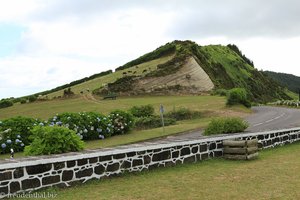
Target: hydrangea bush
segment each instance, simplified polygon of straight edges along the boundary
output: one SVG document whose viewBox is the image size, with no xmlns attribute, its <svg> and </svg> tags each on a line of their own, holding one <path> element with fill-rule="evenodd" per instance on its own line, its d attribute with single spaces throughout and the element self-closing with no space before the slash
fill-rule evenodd
<svg viewBox="0 0 300 200">
<path fill-rule="evenodd" d="M 129 113 L 121 110 L 116 110 L 107 116 L 97 113 L 93 112 L 71 113 L 66 113 L 58 114 L 51 118 L 47 121 L 43 121 L 31 118 L 23 117 L 18 117 L 0 121 L 0 141 L 1 149 L 0 153 L 6 153 L 10 152 L 10 148 L 13 148 L 15 152 L 23 151 L 25 147 L 31 144 L 33 140 L 32 134 L 33 134 L 32 130 L 37 127 L 45 128 L 48 127 L 59 127 L 66 128 L 73 131 L 81 140 L 85 140 L 104 139 L 111 136 L 121 134 L 125 134 L 132 128 L 134 124 L 134 120 L 133 116 Z M 53 131 L 48 131 L 53 134 Z M 43 130 L 48 130 L 46 129 L 40 129 Z"/>
<path fill-rule="evenodd" d="M 8 119 L 1 121 L 0 122 L 0 140 L 1 150 L 0 152 L 5 153 L 6 153 L 10 152 L 10 148 L 13 148 L 15 152 L 22 151 L 26 145 L 29 145 L 32 141 L 30 138 L 32 128 L 40 123 L 40 120 L 35 119 L 26 117 L 15 117 L 13 118 Z"/>
<path fill-rule="evenodd" d="M 116 111 L 111 112 L 108 117 L 111 119 L 113 128 L 113 133 L 112 135 L 124 134 L 128 132 L 134 125 L 134 119 L 133 115 L 128 112 L 127 112 L 120 110 L 114 110 Z"/>
</svg>

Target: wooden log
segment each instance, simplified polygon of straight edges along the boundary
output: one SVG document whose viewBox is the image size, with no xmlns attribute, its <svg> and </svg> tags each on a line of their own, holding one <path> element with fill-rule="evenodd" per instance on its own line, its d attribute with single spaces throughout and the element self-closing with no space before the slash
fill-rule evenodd
<svg viewBox="0 0 300 200">
<path fill-rule="evenodd" d="M 242 148 L 244 147 L 240 148 L 236 148 L 224 147 L 224 151 L 223 149 L 224 154 L 246 154 L 247 152 L 247 148 Z"/>
<path fill-rule="evenodd" d="M 247 147 L 259 146 L 258 145 L 258 140 L 256 139 L 252 139 L 254 140 L 248 140 L 246 141 Z"/>
<path fill-rule="evenodd" d="M 247 158 L 247 160 L 251 160 L 257 158 L 258 156 L 258 152 L 256 152 L 256 153 L 248 155 Z"/>
<path fill-rule="evenodd" d="M 245 155 L 238 155 L 224 154 L 224 158 L 226 159 L 235 160 L 246 160 L 247 158 L 247 156 Z"/>
<path fill-rule="evenodd" d="M 255 147 L 256 146 L 247 148 L 247 154 L 252 154 L 257 152 L 258 151 L 258 147 L 257 146 Z"/>
<path fill-rule="evenodd" d="M 223 142 L 223 146 L 238 147 L 245 147 L 246 145 L 246 141 L 240 140 L 241 141 L 236 140 L 238 141 L 230 140 L 224 140 Z"/>
</svg>

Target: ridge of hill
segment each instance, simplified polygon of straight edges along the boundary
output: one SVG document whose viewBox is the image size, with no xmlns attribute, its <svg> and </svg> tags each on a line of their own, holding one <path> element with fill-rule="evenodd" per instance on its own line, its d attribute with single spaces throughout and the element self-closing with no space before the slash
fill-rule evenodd
<svg viewBox="0 0 300 200">
<path fill-rule="evenodd" d="M 50 99 L 63 97 L 65 88 L 70 87 L 75 94 L 84 95 L 88 93 L 103 95 L 111 93 L 117 93 L 120 95 L 129 95 L 148 94 L 152 95 L 159 94 L 200 94 L 209 92 L 219 89 L 229 89 L 237 87 L 245 88 L 249 92 L 249 97 L 252 101 L 261 102 L 265 102 L 272 101 L 276 99 L 291 99 L 286 93 L 284 88 L 265 73 L 256 69 L 252 61 L 242 54 L 236 45 L 231 44 L 226 46 L 216 45 L 201 46 L 191 41 L 181 41 L 175 40 L 164 45 L 148 53 L 117 68 L 114 72 L 110 71 L 102 72 L 92 76 L 57 87 L 51 90 L 39 93 L 45 99 Z"/>
<path fill-rule="evenodd" d="M 226 46 L 216 45 L 201 46 L 191 41 L 180 41 L 176 40 L 160 47 L 155 50 L 125 64 L 116 69 L 116 71 L 123 70 L 128 70 L 145 62 L 160 58 L 160 56 L 173 55 L 173 57 L 165 63 L 157 65 L 156 69 L 142 76 L 125 76 L 110 84 L 105 88 L 100 88 L 96 93 L 102 95 L 111 92 L 118 93 L 122 95 L 126 94 L 130 94 L 156 93 L 163 94 L 175 92 L 176 93 L 198 93 L 210 91 L 213 89 L 230 89 L 236 87 L 240 87 L 244 88 L 248 91 L 250 99 L 259 102 L 267 102 L 276 99 L 291 99 L 284 91 L 284 88 L 279 84 L 264 73 L 256 69 L 252 61 L 242 54 L 236 45 L 231 44 Z M 201 71 L 203 73 L 194 73 L 195 70 Z"/>
<path fill-rule="evenodd" d="M 295 93 L 299 93 L 300 85 L 300 77 L 292 74 L 283 73 L 268 71 L 264 71 L 264 73 L 268 75 L 270 77 L 276 81 L 280 84 L 286 87 L 291 91 Z"/>
</svg>

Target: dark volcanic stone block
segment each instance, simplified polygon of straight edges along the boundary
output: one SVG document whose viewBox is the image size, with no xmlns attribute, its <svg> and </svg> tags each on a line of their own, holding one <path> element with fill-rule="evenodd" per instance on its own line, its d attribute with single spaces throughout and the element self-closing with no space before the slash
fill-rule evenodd
<svg viewBox="0 0 300 200">
<path fill-rule="evenodd" d="M 60 182 L 60 176 L 58 175 L 54 176 L 52 176 L 44 177 L 42 180 L 42 185 L 47 185 L 56 183 Z"/>
<path fill-rule="evenodd" d="M 96 158 L 89 158 L 89 163 L 91 164 L 99 162 L 98 161 L 98 157 L 94 157 Z"/>
<path fill-rule="evenodd" d="M 258 135 L 257 139 L 258 137 L 258 140 L 264 140 L 264 135 Z"/>
<path fill-rule="evenodd" d="M 51 170 L 52 168 L 52 164 L 41 164 L 39 165 L 32 166 L 28 166 L 27 165 L 26 170 L 29 175 L 34 175 L 44 173 Z"/>
<path fill-rule="evenodd" d="M 209 159 L 208 158 L 208 153 L 203 153 L 205 154 L 201 154 L 201 160 Z"/>
<path fill-rule="evenodd" d="M 136 152 L 129 152 L 128 154 L 127 152 L 127 157 L 132 157 L 136 155 Z"/>
<path fill-rule="evenodd" d="M 149 165 L 148 169 L 151 170 L 156 168 L 160 165 L 158 163 L 154 163 L 156 164 Z"/>
<path fill-rule="evenodd" d="M 137 152 L 137 155 L 143 155 L 147 152 L 145 151 L 141 151 Z"/>
<path fill-rule="evenodd" d="M 195 162 L 196 160 L 196 159 L 195 155 L 192 156 L 184 158 L 184 161 L 182 162 L 186 163 Z"/>
<path fill-rule="evenodd" d="M 223 148 L 223 143 L 222 142 L 217 144 L 217 149 L 219 149 Z"/>
<path fill-rule="evenodd" d="M 104 173 L 105 171 L 105 167 L 102 165 L 98 165 L 100 166 L 96 166 L 94 169 L 94 172 L 98 175 L 100 175 Z"/>
<path fill-rule="evenodd" d="M 223 154 L 223 152 L 221 151 L 215 151 L 214 154 L 215 157 L 221 157 Z"/>
<path fill-rule="evenodd" d="M 67 161 L 67 167 L 70 168 L 75 166 L 76 162 L 74 161 Z"/>
<path fill-rule="evenodd" d="M 2 194 L 8 194 L 8 186 L 3 186 L 5 187 L 0 187 L 0 196 L 1 198 Z"/>
<path fill-rule="evenodd" d="M 145 165 L 150 163 L 151 161 L 151 157 L 148 155 L 146 155 L 142 158 L 144 159 L 144 163 Z"/>
<path fill-rule="evenodd" d="M 289 140 L 289 136 L 286 135 L 283 137 L 283 141 L 285 141 Z"/>
<path fill-rule="evenodd" d="M 76 172 L 76 178 L 80 178 L 90 176 L 93 174 L 93 169 L 91 168 L 87 168 L 89 169 L 86 169 Z"/>
<path fill-rule="evenodd" d="M 153 162 L 158 161 L 166 160 L 170 158 L 171 158 L 171 154 L 170 151 L 164 151 L 160 153 L 158 153 L 153 155 L 152 161 L 155 161 Z"/>
<path fill-rule="evenodd" d="M 143 165 L 143 160 L 139 159 L 137 159 L 133 160 L 132 168 L 133 167 Z"/>
<path fill-rule="evenodd" d="M 64 172 L 63 170 L 62 177 L 62 181 L 68 181 L 73 179 L 74 172 L 71 170 L 65 170 Z"/>
<path fill-rule="evenodd" d="M 110 155 L 106 156 L 100 156 L 99 159 L 100 162 L 104 161 L 108 161 L 112 160 L 112 156 Z"/>
<path fill-rule="evenodd" d="M 118 170 L 119 170 L 120 166 L 120 164 L 118 163 L 112 163 L 114 164 L 109 164 L 107 167 L 107 171 L 110 172 L 114 172 Z"/>
<path fill-rule="evenodd" d="M 20 190 L 21 188 L 20 183 L 16 181 L 15 182 L 11 182 L 9 188 L 10 186 L 10 193 L 14 193 Z"/>
<path fill-rule="evenodd" d="M 121 168 L 123 169 L 127 169 L 131 168 L 131 162 L 129 161 L 124 161 L 122 164 Z"/>
<path fill-rule="evenodd" d="M 22 181 L 22 189 L 24 190 L 32 188 L 36 188 L 41 186 L 40 180 L 36 178 L 32 179 L 27 179 Z"/>
<path fill-rule="evenodd" d="M 65 166 L 65 162 L 59 162 L 57 163 L 53 163 L 54 170 L 58 170 L 64 168 Z"/>
<path fill-rule="evenodd" d="M 119 154 L 113 155 L 113 158 L 116 159 L 120 159 L 125 158 L 125 153 L 123 153 Z"/>
<path fill-rule="evenodd" d="M 209 145 L 209 150 L 213 150 L 216 149 L 216 143 L 214 142 Z"/>
<path fill-rule="evenodd" d="M 3 186 L 8 185 L 9 181 L 4 181 L 6 182 L 1 182 L 0 185 Z"/>
<path fill-rule="evenodd" d="M 12 172 L 8 171 L 6 172 L 4 172 L 0 173 L 0 181 L 8 180 L 12 179 Z"/>
<path fill-rule="evenodd" d="M 192 153 L 194 154 L 198 152 L 199 148 L 198 146 L 194 146 L 193 148 L 192 146 Z"/>
<path fill-rule="evenodd" d="M 172 158 L 178 158 L 179 156 L 179 151 L 176 151 L 172 152 Z"/>
<path fill-rule="evenodd" d="M 188 147 L 184 147 L 186 148 L 181 149 L 180 154 L 182 156 L 191 154 L 190 148 Z"/>
<path fill-rule="evenodd" d="M 175 163 L 171 161 L 169 161 L 165 163 L 165 167 L 170 167 L 175 166 Z"/>
<path fill-rule="evenodd" d="M 18 168 L 15 169 L 13 175 L 14 173 L 14 178 L 17 179 L 15 178 L 20 178 L 24 176 L 24 168 L 22 167 Z"/>
<path fill-rule="evenodd" d="M 200 147 L 200 152 L 206 152 L 208 150 L 207 145 L 208 144 L 201 144 Z"/>
<path fill-rule="evenodd" d="M 88 163 L 88 159 L 79 159 L 81 160 L 77 160 L 77 166 L 79 166 L 86 165 Z"/>
</svg>

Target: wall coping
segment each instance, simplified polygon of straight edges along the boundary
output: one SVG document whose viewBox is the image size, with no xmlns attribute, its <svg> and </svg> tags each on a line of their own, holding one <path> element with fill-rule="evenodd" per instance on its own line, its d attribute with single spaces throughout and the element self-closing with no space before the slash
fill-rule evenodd
<svg viewBox="0 0 300 200">
<path fill-rule="evenodd" d="M 20 158 L 9 160 L 0 161 L 0 170 L 7 169 L 22 167 L 37 165 L 42 164 L 47 164 L 61 162 L 76 160 L 81 159 L 85 159 L 102 156 L 113 155 L 123 153 L 135 152 L 142 151 L 158 149 L 169 148 L 175 146 L 180 146 L 196 144 L 207 142 L 224 140 L 245 137 L 250 137 L 269 134 L 287 132 L 300 132 L 300 126 L 295 128 L 267 131 L 251 133 L 223 134 L 223 135 L 204 137 L 199 139 L 191 140 L 186 140 L 173 142 L 163 143 L 148 142 L 147 145 L 143 144 L 135 143 L 137 144 L 124 145 L 112 148 L 107 148 L 91 150 L 87 150 L 82 152 L 73 152 L 62 154 L 53 155 L 45 156 L 39 156 Z"/>
</svg>

